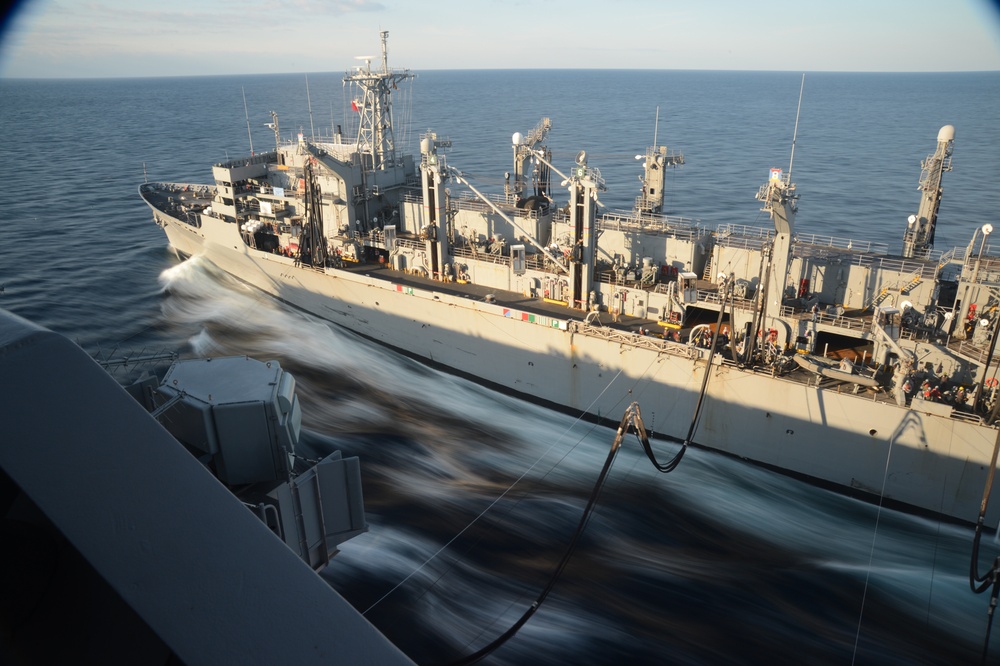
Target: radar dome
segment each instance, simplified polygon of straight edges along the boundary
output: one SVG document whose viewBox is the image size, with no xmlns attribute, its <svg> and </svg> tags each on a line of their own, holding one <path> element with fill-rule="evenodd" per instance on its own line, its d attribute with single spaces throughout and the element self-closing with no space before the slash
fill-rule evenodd
<svg viewBox="0 0 1000 666">
<path fill-rule="evenodd" d="M 513 145 L 517 146 L 522 144 L 523 139 L 523 135 L 519 132 L 515 132 L 512 137 L 512 141 Z"/>
<path fill-rule="evenodd" d="M 955 129 L 953 125 L 944 125 L 939 131 L 937 139 L 938 142 L 949 141 L 953 141 L 955 137 Z"/>
</svg>

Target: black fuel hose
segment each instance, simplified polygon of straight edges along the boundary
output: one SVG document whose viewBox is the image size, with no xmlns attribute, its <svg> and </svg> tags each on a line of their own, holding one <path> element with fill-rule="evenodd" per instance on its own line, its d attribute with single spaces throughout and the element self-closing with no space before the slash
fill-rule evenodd
<svg viewBox="0 0 1000 666">
<path fill-rule="evenodd" d="M 552 590 L 569 561 L 588 522 L 621 445 L 622 440 L 628 428 L 628 421 L 632 413 L 631 406 L 623 417 L 601 472 L 593 489 L 580 521 L 562 558 L 551 575 L 547 584 L 537 598 L 519 619 L 506 632 L 478 651 L 457 661 L 453 662 L 451 666 L 464 666 L 477 663 L 497 649 L 518 632 L 537 610 Z"/>
<path fill-rule="evenodd" d="M 572 556 L 593 512 L 608 475 L 630 425 L 634 426 L 644 451 L 655 468 L 662 473 L 668 473 L 677 468 L 695 434 L 704 401 L 725 309 L 726 299 L 724 295 L 711 342 L 698 399 L 686 437 L 677 453 L 667 463 L 659 463 L 653 451 L 636 402 L 626 409 L 603 467 L 593 489 L 580 521 L 562 558 L 551 575 L 545 587 L 536 599 L 520 618 L 506 631 L 487 645 L 474 653 L 454 662 L 449 666 L 465 666 L 477 663 L 513 637 L 538 609 L 552 590 Z"/>
</svg>

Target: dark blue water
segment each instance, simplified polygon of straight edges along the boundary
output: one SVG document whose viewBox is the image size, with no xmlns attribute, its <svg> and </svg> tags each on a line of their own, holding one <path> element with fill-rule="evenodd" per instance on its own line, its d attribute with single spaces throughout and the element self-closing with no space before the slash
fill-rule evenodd
<svg viewBox="0 0 1000 666">
<path fill-rule="evenodd" d="M 249 151 L 242 93 L 246 94 L 256 151 L 274 145 L 267 112 L 278 111 L 283 137 L 311 129 L 304 76 L 250 76 L 142 80 L 0 81 L 0 154 L 6 158 L 0 195 L 0 305 L 78 340 L 87 350 L 180 348 L 186 355 L 244 353 L 281 360 L 299 378 L 309 426 L 332 436 L 345 453 L 361 457 L 370 532 L 346 544 L 324 578 L 419 663 L 443 663 L 475 650 L 506 629 L 534 599 L 564 549 L 605 457 L 614 433 L 444 375 L 300 316 L 231 283 L 198 260 L 179 264 L 135 191 L 146 173 L 150 180 L 208 181 L 211 163 Z M 620 455 L 577 554 L 543 608 L 489 663 L 771 664 L 776 663 L 940 664 L 977 663 L 985 633 L 987 600 L 968 591 L 971 530 L 873 507 L 736 461 L 695 449 L 671 476 L 656 475 L 631 440 Z M 397 101 L 398 138 L 414 151 L 420 133 L 431 129 L 454 141 L 448 160 L 490 190 L 499 188 L 511 156 L 510 137 L 551 116 L 549 143 L 559 167 L 584 148 L 610 184 L 601 199 L 609 208 L 629 206 L 637 192 L 637 155 L 652 141 L 659 106 L 658 142 L 683 151 L 688 163 L 669 176 L 668 209 L 706 225 L 766 223 L 752 197 L 772 166 L 788 167 L 801 75 L 725 72 L 419 72 L 411 96 Z M 940 125 L 956 125 L 954 172 L 946 174 L 936 249 L 964 246 L 1000 207 L 999 74 L 828 74 L 808 74 L 793 164 L 801 200 L 798 231 L 883 242 L 898 250 L 907 216 L 917 208 L 920 161 L 933 150 Z M 313 131 L 323 135 L 352 121 L 338 73 L 309 75 Z M 657 405 L 641 405 L 646 420 L 655 420 Z M 983 558 L 1000 551 L 992 540 Z"/>
</svg>

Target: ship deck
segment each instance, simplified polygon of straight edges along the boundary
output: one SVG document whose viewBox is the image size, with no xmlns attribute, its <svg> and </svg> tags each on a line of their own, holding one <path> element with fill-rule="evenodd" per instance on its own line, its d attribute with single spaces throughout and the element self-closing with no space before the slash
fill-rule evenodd
<svg viewBox="0 0 1000 666">
<path fill-rule="evenodd" d="M 583 313 L 561 304 L 527 296 L 520 293 L 494 289 L 469 283 L 443 282 L 415 274 L 390 269 L 376 262 L 347 263 L 342 270 L 363 274 L 371 278 L 382 279 L 401 285 L 484 301 L 489 295 L 497 304 L 525 312 L 562 319 L 583 319 Z M 880 387 L 871 388 L 833 378 L 821 376 L 801 368 L 795 368 L 782 377 L 787 380 L 838 392 L 852 392 L 865 399 L 890 404 L 896 404 L 892 392 Z M 652 335 L 647 335 L 642 344 L 677 345 L 677 343 L 659 339 L 663 330 L 656 320 L 620 315 L 616 322 L 610 313 L 602 312 L 594 315 L 604 329 L 625 334 L 639 335 L 641 329 L 652 331 Z M 956 418 L 979 420 L 971 411 L 955 408 L 952 415 Z M 771 373 L 771 368 L 744 368 L 745 371 Z M 724 359 L 723 363 L 737 365 L 731 359 Z M 803 312 L 801 317 L 810 317 L 811 313 Z M 838 354 L 830 353 L 831 358 L 839 358 Z M 941 409 L 947 409 L 946 405 L 940 404 Z"/>
<path fill-rule="evenodd" d="M 358 263 L 345 263 L 341 269 L 389 281 L 406 286 L 439 292 L 465 298 L 484 300 L 490 295 L 498 304 L 530 313 L 562 319 L 573 318 L 583 319 L 584 313 L 557 302 L 544 300 L 528 296 L 521 293 L 495 289 L 470 283 L 444 282 L 415 274 L 394 270 L 374 262 Z M 610 313 L 602 312 L 593 315 L 601 325 L 624 332 L 639 333 L 640 328 L 656 331 L 661 330 L 656 321 L 632 316 L 619 315 L 616 322 Z"/>
</svg>

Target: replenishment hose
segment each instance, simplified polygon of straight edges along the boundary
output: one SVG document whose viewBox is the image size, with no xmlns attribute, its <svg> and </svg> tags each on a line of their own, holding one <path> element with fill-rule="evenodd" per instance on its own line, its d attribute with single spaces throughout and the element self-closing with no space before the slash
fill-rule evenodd
<svg viewBox="0 0 1000 666">
<path fill-rule="evenodd" d="M 656 469 L 662 473 L 668 473 L 677 468 L 695 434 L 704 402 L 720 329 L 725 312 L 725 297 L 723 297 L 717 322 L 713 334 L 697 402 L 685 440 L 673 458 L 665 463 L 658 462 L 650 444 L 647 432 L 642 421 L 638 403 L 633 402 L 626 410 L 621 420 L 611 447 L 577 527 L 563 556 L 550 576 L 547 584 L 535 600 L 518 620 L 504 633 L 476 652 L 452 663 L 450 666 L 465 666 L 479 662 L 513 637 L 538 609 L 555 586 L 575 550 L 592 514 L 625 435 L 633 426 L 648 458 Z"/>
</svg>

